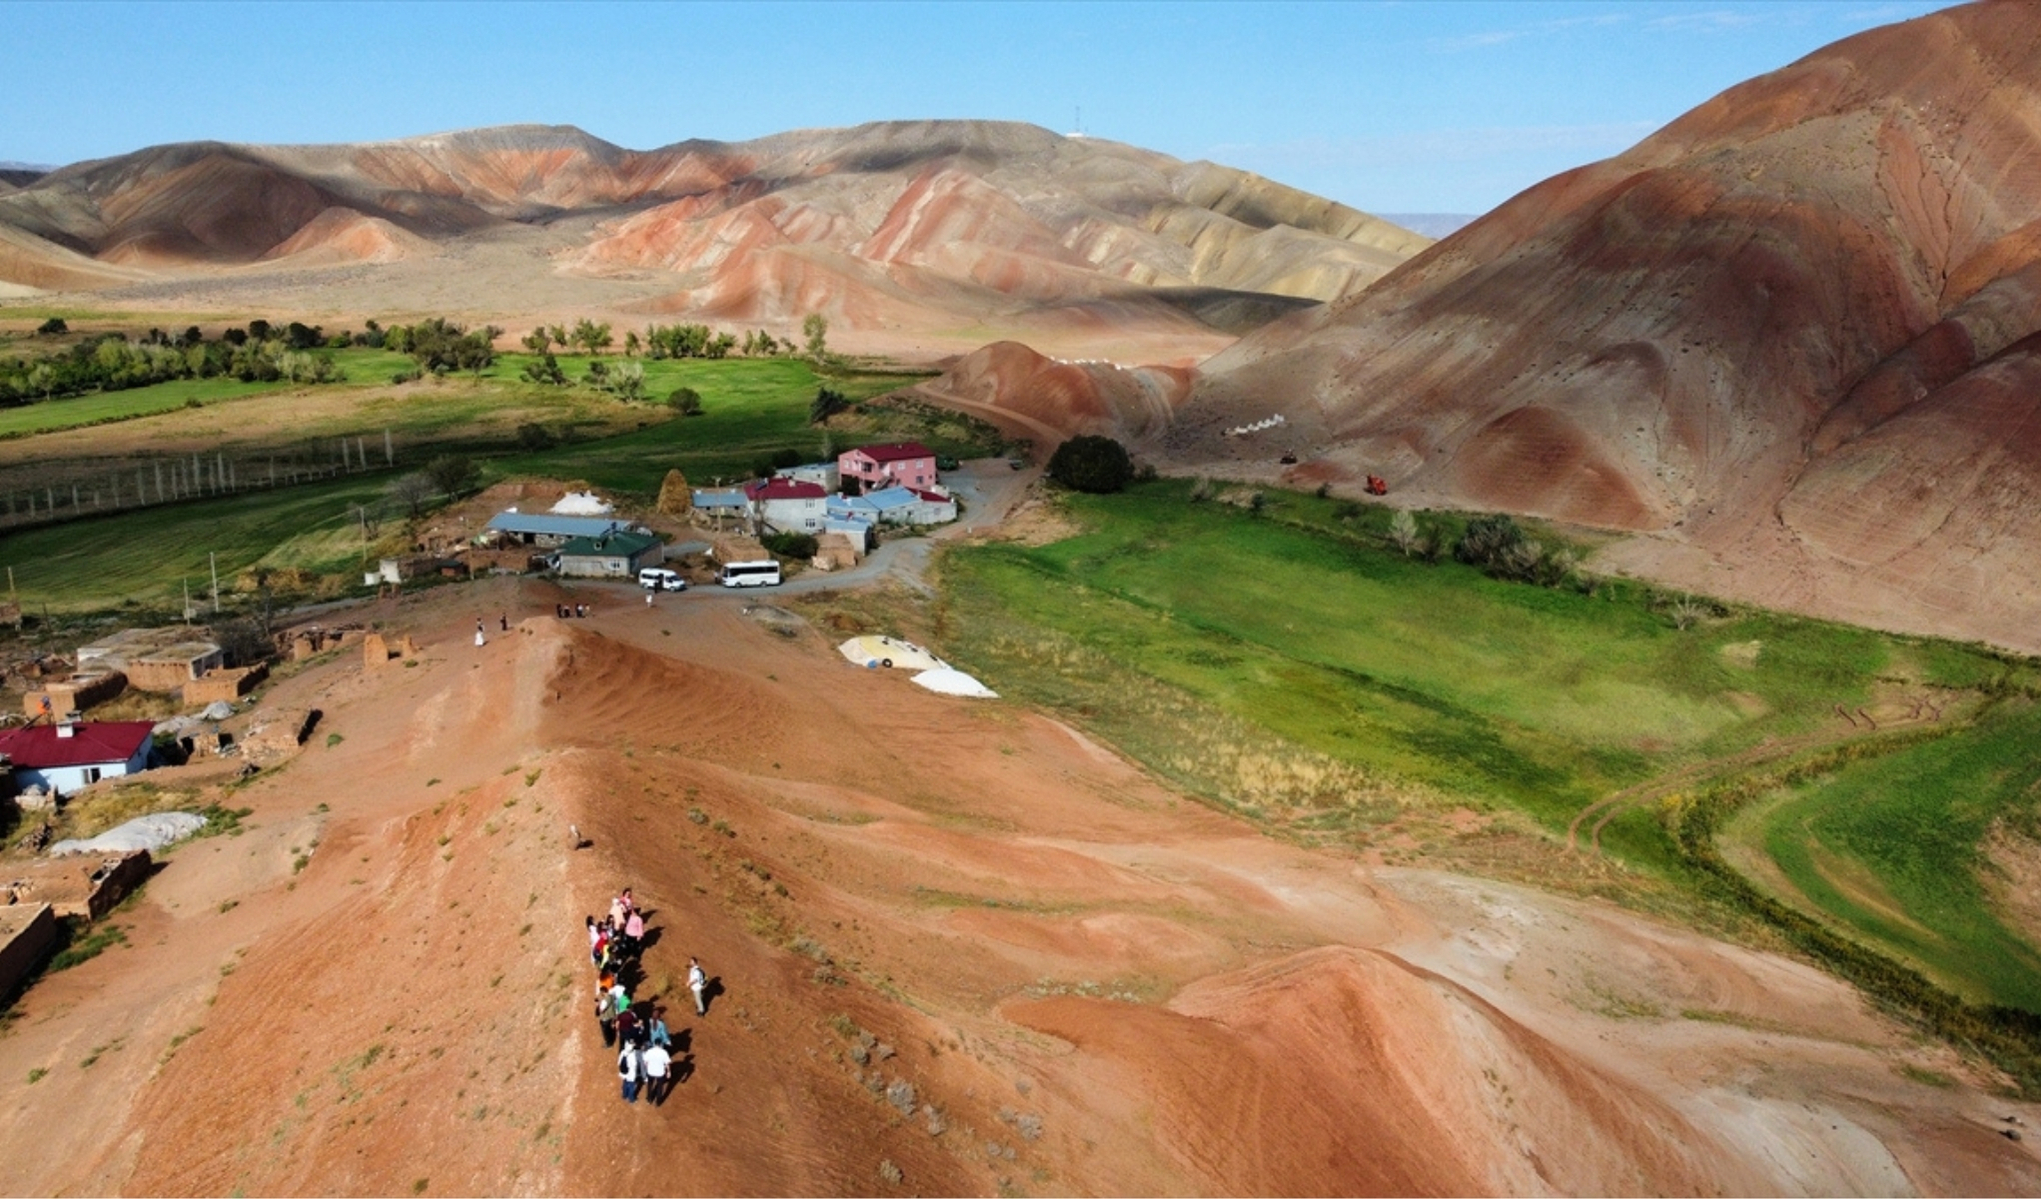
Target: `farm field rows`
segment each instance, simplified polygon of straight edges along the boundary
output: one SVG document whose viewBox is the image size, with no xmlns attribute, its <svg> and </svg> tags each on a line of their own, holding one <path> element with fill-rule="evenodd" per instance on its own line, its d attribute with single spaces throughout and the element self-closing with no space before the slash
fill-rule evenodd
<svg viewBox="0 0 2041 1199">
<path fill-rule="evenodd" d="M 1294 830 L 1343 830 L 1364 844 L 1404 813 L 1459 805 L 1520 814 L 1542 828 L 1557 862 L 1569 820 L 1601 797 L 1672 775 L 1703 783 L 1797 746 L 1847 742 L 1858 723 L 1837 710 L 1984 710 L 1974 726 L 1934 742 L 1850 764 L 1767 815 L 1760 846 L 1824 918 L 1922 967 L 1967 998 L 2041 1008 L 2041 956 L 1992 909 L 1979 843 L 1997 823 L 2032 824 L 2040 766 L 2026 756 L 2039 731 L 2028 700 L 1985 703 L 1981 689 L 2033 688 L 2035 668 L 1976 649 L 1757 611 L 1728 611 L 1681 630 L 1644 586 L 1618 581 L 1595 592 L 1502 582 L 1450 561 L 1430 566 L 1372 542 L 1387 514 L 1308 496 L 1268 493 L 1262 514 L 1189 500 L 1189 484 L 1163 481 L 1108 498 L 1066 496 L 1063 510 L 1083 531 L 1037 548 L 1004 543 L 958 548 L 943 558 L 945 654 L 1001 691 L 1066 712 L 1182 787 Z M 1614 811 L 1599 845 L 1645 876 L 1693 894 L 1694 877 L 1652 803 Z M 1904 913 L 1896 922 L 1827 881 L 1840 861 Z"/>
</svg>

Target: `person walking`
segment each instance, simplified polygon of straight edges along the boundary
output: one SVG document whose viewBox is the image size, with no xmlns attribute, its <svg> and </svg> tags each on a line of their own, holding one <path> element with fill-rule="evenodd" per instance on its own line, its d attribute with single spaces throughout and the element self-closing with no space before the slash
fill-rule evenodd
<svg viewBox="0 0 2041 1199">
<path fill-rule="evenodd" d="M 669 1050 L 672 1046 L 672 1040 L 667 1026 L 663 1018 L 663 1007 L 652 1008 L 647 1034 L 648 1044 Z"/>
<path fill-rule="evenodd" d="M 619 1012 L 616 1022 L 616 1031 L 619 1042 L 625 1045 L 637 1045 L 640 1040 L 640 1022 L 638 1014 L 628 1009 Z"/>
<path fill-rule="evenodd" d="M 641 1067 L 646 1079 L 647 1101 L 653 1106 L 662 1106 L 671 1084 L 672 1070 L 671 1056 L 665 1047 L 655 1043 L 641 1052 Z"/>
<path fill-rule="evenodd" d="M 484 626 L 482 620 L 478 617 L 476 621 L 475 638 L 475 645 L 482 648 L 485 644 Z"/>
<path fill-rule="evenodd" d="M 614 1046 L 616 1039 L 616 1022 L 618 1011 L 615 1001 L 616 989 L 604 989 L 599 991 L 596 1001 L 596 1015 L 602 1032 L 603 1042 L 606 1047 Z"/>
<path fill-rule="evenodd" d="M 643 1065 L 640 1052 L 635 1046 L 626 1044 L 619 1053 L 618 1062 L 618 1072 L 621 1082 L 621 1093 L 625 1102 L 636 1104 L 643 1075 Z"/>
<path fill-rule="evenodd" d="M 508 624 L 507 613 L 501 613 L 499 617 L 501 631 L 508 633 Z"/>
<path fill-rule="evenodd" d="M 688 973 L 688 985 L 693 995 L 698 1016 L 706 1016 L 705 996 L 707 977 L 697 959 L 691 957 Z"/>
<path fill-rule="evenodd" d="M 626 919 L 624 927 L 624 937 L 628 951 L 634 958 L 642 952 L 645 924 L 641 914 L 634 909 Z"/>
</svg>

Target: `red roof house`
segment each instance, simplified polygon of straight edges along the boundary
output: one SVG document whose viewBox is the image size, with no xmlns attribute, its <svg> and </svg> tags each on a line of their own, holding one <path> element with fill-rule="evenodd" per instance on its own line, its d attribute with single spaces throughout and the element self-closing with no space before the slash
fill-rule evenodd
<svg viewBox="0 0 2041 1199">
<path fill-rule="evenodd" d="M 864 446 L 839 455 L 839 471 L 844 478 L 858 480 L 862 492 L 866 493 L 894 484 L 923 488 L 935 485 L 938 481 L 934 452 L 920 442 L 902 442 Z"/>
<path fill-rule="evenodd" d="M 142 771 L 151 764 L 153 722 L 146 721 L 63 724 L 39 724 L 0 733 L 0 753 L 11 762 L 17 786 L 40 786 L 62 794 L 106 778 Z"/>
</svg>

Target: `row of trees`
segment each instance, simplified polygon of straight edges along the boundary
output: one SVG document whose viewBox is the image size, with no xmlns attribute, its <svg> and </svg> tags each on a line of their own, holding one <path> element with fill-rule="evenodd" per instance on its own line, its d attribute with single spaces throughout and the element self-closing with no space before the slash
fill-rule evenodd
<svg viewBox="0 0 2041 1199">
<path fill-rule="evenodd" d="M 826 356 L 827 318 L 812 313 L 804 322 L 805 347 L 761 329 L 745 332 L 742 338 L 701 324 L 649 325 L 643 332 L 625 331 L 621 345 L 623 356 L 657 360 L 695 358 L 722 359 L 736 352 L 746 357 L 780 357 L 803 353 L 817 361 Z M 576 351 L 593 358 L 618 345 L 612 324 L 582 318 L 571 325 L 539 325 L 520 340 L 523 347 L 534 355 Z"/>
<path fill-rule="evenodd" d="M 207 340 L 195 326 L 176 338 L 157 330 L 133 343 L 122 333 L 108 333 L 83 340 L 64 351 L 45 355 L 0 358 L 0 405 L 16 405 L 59 397 L 143 387 L 174 380 L 219 377 L 251 382 L 331 383 L 345 378 L 328 351 L 318 348 L 317 328 L 297 326 L 312 337 L 290 337 L 260 321 L 261 330 L 233 328 L 217 339 Z"/>
</svg>

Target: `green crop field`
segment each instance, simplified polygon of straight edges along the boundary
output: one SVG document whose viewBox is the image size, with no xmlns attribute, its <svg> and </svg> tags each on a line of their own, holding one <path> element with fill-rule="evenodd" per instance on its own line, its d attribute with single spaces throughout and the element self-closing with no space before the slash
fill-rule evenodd
<svg viewBox="0 0 2041 1199">
<path fill-rule="evenodd" d="M 0 436 L 16 436 L 53 431 L 116 420 L 134 419 L 183 408 L 189 403 L 210 404 L 270 393 L 291 385 L 284 383 L 243 383 L 229 379 L 194 379 L 171 381 L 143 388 L 57 399 L 0 410 Z"/>
<path fill-rule="evenodd" d="M 1285 815 L 1288 828 L 1342 828 L 1360 837 L 1414 807 L 1458 804 L 1525 813 L 1557 839 L 1577 813 L 1604 796 L 1658 780 L 1723 778 L 1790 747 L 1838 743 L 1851 735 L 1833 709 L 1870 704 L 1881 685 L 1952 696 L 2038 680 L 2033 668 L 1975 649 L 1764 612 L 1730 611 L 1682 630 L 1642 585 L 1618 583 L 1595 592 L 1501 582 L 1449 561 L 1427 566 L 1375 541 L 1387 513 L 1307 496 L 1269 492 L 1260 515 L 1225 504 L 1189 502 L 1190 485 L 1164 480 L 1111 497 L 1066 496 L 1063 507 L 1082 531 L 1039 548 L 1004 543 L 956 548 L 941 560 L 945 604 L 938 638 L 946 655 L 1004 693 L 1045 705 L 1091 727 L 1175 783 L 1248 815 Z M 2041 717 L 2006 700 L 1971 730 L 1851 766 L 1767 813 L 1762 848 L 1826 918 L 1929 970 L 1965 995 L 2041 1009 L 2041 957 L 1988 909 L 1978 844 L 1993 820 L 2033 811 Z M 1606 852 L 1679 888 L 1695 879 L 1654 806 L 1617 811 L 1600 838 Z M 1458 520 L 1427 518 L 1450 535 Z M 1853 890 L 1832 878 L 1869 880 Z"/>
</svg>

